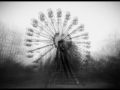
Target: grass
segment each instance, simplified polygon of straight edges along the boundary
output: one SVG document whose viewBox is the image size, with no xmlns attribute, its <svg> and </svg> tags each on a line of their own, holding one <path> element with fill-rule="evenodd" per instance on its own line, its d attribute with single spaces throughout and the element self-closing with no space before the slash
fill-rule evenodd
<svg viewBox="0 0 120 90">
<path fill-rule="evenodd" d="M 20 65 L 21 64 L 16 63 L 15 64 L 12 60 L 8 59 L 4 63 L 0 65 L 0 87 L 5 87 L 11 85 L 14 87 L 18 86 L 18 87 L 22 85 L 26 87 L 26 86 L 31 87 L 33 87 L 29 85 L 33 85 L 34 88 L 36 86 L 34 85 L 35 83 L 37 88 L 40 85 L 44 85 L 46 77 L 47 77 L 42 70 L 39 70 L 39 72 L 35 72 L 32 68 L 29 67 L 25 68 Z M 120 81 L 120 63 L 118 63 L 118 61 L 114 59 L 109 62 L 107 62 L 106 67 L 102 67 L 102 65 L 100 66 L 99 64 L 99 68 L 95 68 L 95 66 L 90 66 L 90 65 L 83 69 L 83 73 L 80 73 L 80 77 L 78 78 L 83 78 L 86 83 L 88 82 L 93 83 L 98 82 L 102 82 L 111 83 L 119 85 Z M 59 83 L 58 86 L 58 87 L 63 87 L 61 85 L 59 86 Z M 94 64 L 94 65 L 98 65 L 96 64 L 98 63 Z M 66 84 L 67 86 L 67 81 Z M 55 87 L 57 87 L 56 85 Z M 65 85 L 64 87 L 66 87 Z M 78 85 L 77 87 L 79 87 Z M 54 85 L 53 86 L 54 88 Z"/>
</svg>

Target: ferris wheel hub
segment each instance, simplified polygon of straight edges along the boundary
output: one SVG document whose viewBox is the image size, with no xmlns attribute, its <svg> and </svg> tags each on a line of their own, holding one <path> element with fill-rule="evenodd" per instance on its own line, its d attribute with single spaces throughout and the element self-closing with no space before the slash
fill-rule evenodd
<svg viewBox="0 0 120 90">
<path fill-rule="evenodd" d="M 60 35 L 61 34 L 57 33 L 54 35 L 53 41 L 56 48 L 58 48 L 59 44 L 61 44 L 61 42 L 65 42 L 63 43 L 68 42 L 64 39 L 65 35 L 64 34 Z M 70 41 L 70 39 L 72 38 L 68 37 Z"/>
</svg>

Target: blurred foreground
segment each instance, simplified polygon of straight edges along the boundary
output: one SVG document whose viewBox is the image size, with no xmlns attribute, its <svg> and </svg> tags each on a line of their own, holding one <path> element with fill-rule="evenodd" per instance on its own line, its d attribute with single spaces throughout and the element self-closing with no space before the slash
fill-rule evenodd
<svg viewBox="0 0 120 90">
<path fill-rule="evenodd" d="M 67 80 L 66 78 L 66 81 L 61 79 L 54 81 L 56 80 L 50 82 L 52 83 L 48 85 L 47 88 L 119 88 L 120 80 L 120 63 L 119 59 L 113 58 L 109 58 L 111 59 L 107 62 L 106 62 L 103 60 L 97 61 L 97 62 L 89 58 L 89 60 L 87 60 L 86 64 L 84 64 L 82 69 L 83 69 L 79 76 L 79 84 L 77 84 L 73 81 Z M 0 63 L 0 88 L 44 88 L 45 86 L 47 76 L 48 78 L 47 73 L 48 72 L 47 69 L 49 67 L 46 67 L 45 71 L 41 68 L 38 72 L 34 71 L 31 67 L 27 67 L 25 68 L 19 64 L 15 63 L 8 59 L 6 62 L 2 63 Z"/>
</svg>

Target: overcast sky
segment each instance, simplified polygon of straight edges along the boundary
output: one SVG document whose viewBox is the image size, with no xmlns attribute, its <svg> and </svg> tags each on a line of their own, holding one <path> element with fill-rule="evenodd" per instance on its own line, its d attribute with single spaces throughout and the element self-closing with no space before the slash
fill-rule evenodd
<svg viewBox="0 0 120 90">
<path fill-rule="evenodd" d="M 55 13 L 58 8 L 61 8 L 62 11 L 64 15 L 66 11 L 70 11 L 72 17 L 77 16 L 78 16 L 79 22 L 80 23 L 84 23 L 85 27 L 85 31 L 88 31 L 90 34 L 90 40 L 92 43 L 91 51 L 94 53 L 100 53 L 109 54 L 109 53 L 114 50 L 110 48 L 105 48 L 104 52 L 101 48 L 105 45 L 111 41 L 111 36 L 113 36 L 116 31 L 119 39 L 120 29 L 120 2 L 85 2 L 81 1 L 83 2 L 0 2 L 0 20 L 5 22 L 17 25 L 19 27 L 24 28 L 20 31 L 23 32 L 24 32 L 26 27 L 30 26 L 30 22 L 31 18 L 38 18 L 38 14 L 41 10 L 42 11 L 46 14 L 47 14 L 47 9 L 51 8 Z M 112 47 L 114 46 L 109 46 Z"/>
</svg>

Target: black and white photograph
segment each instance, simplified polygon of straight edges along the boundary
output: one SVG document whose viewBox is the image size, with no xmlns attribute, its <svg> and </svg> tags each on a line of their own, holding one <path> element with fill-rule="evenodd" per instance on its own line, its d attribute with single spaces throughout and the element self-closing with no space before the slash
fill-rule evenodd
<svg viewBox="0 0 120 90">
<path fill-rule="evenodd" d="M 12 88 L 23 89 L 31 88 L 34 89 L 38 88 L 41 89 L 49 89 L 53 88 L 60 89 L 93 89 L 98 88 L 96 89 L 111 88 L 120 88 L 120 2 L 118 1 L 72 1 L 0 1 L 0 89 L 6 88 L 8 89 Z"/>
</svg>

